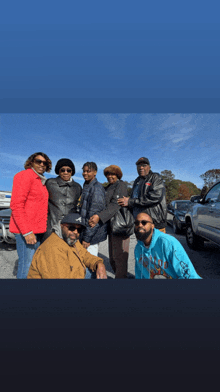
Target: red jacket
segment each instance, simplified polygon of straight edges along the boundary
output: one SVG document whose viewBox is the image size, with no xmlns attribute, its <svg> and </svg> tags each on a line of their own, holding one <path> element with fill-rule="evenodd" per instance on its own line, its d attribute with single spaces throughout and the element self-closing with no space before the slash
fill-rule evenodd
<svg viewBox="0 0 220 392">
<path fill-rule="evenodd" d="M 30 168 L 17 173 L 14 177 L 10 207 L 12 211 L 9 228 L 10 232 L 18 234 L 25 234 L 31 231 L 35 234 L 46 232 L 48 207 L 48 192 L 46 186 L 42 184 L 40 177 Z"/>
</svg>

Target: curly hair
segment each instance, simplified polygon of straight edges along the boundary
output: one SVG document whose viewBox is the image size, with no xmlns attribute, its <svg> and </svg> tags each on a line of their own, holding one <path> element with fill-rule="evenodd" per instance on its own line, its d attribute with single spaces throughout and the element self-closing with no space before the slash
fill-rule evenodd
<svg viewBox="0 0 220 392">
<path fill-rule="evenodd" d="M 29 157 L 26 161 L 24 165 L 24 168 L 27 169 L 32 167 L 31 163 L 33 162 L 36 157 L 36 156 L 40 155 L 46 159 L 46 172 L 50 172 L 52 168 L 52 162 L 46 154 L 41 152 L 37 152 L 35 153 L 30 156 Z"/>
</svg>

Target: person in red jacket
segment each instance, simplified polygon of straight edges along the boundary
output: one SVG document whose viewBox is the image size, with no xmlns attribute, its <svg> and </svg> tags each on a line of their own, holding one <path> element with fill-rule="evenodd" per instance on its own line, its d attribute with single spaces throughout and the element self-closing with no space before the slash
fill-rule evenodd
<svg viewBox="0 0 220 392">
<path fill-rule="evenodd" d="M 48 192 L 46 186 L 45 187 L 46 178 L 43 174 L 45 171 L 50 172 L 53 164 L 46 154 L 38 152 L 31 155 L 24 164 L 25 169 L 15 175 L 13 181 L 12 195 L 11 200 L 10 207 L 12 211 L 9 228 L 10 232 L 15 234 L 18 257 L 19 257 L 18 264 L 17 279 L 25 279 L 27 276 L 35 250 L 37 249 L 41 242 L 41 238 L 46 231 L 47 224 L 48 204 Z"/>
</svg>

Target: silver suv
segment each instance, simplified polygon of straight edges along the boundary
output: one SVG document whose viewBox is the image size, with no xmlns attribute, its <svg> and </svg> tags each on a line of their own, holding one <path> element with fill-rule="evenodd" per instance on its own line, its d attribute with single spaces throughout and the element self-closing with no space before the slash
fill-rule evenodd
<svg viewBox="0 0 220 392">
<path fill-rule="evenodd" d="M 220 246 L 220 182 L 215 183 L 202 199 L 196 203 L 192 203 L 190 207 L 185 216 L 186 226 L 186 240 L 189 248 L 196 250 L 202 248 L 204 244 L 204 240 L 211 241 L 219 246 Z"/>
</svg>

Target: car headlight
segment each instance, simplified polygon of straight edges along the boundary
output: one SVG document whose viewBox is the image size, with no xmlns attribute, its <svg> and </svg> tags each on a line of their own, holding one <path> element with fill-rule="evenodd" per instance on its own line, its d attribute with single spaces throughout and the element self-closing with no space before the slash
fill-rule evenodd
<svg viewBox="0 0 220 392">
<path fill-rule="evenodd" d="M 178 216 L 178 219 L 182 222 L 186 221 L 185 220 L 185 217 L 181 216 Z"/>
</svg>

